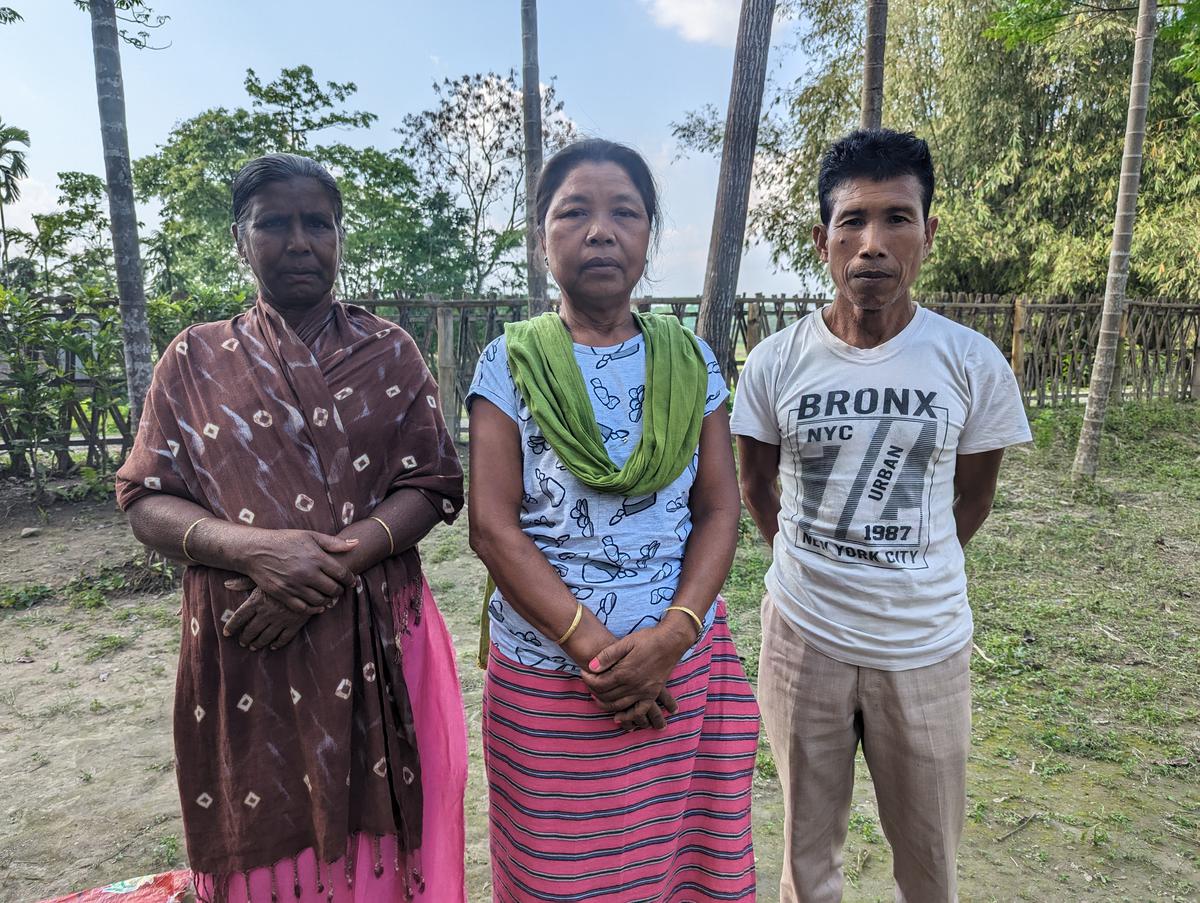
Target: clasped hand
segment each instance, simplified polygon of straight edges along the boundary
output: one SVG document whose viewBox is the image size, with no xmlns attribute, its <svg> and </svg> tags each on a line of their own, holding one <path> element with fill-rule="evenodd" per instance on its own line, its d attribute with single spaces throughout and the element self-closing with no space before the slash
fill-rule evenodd
<svg viewBox="0 0 1200 903">
<path fill-rule="evenodd" d="M 245 554 L 245 576 L 225 581 L 226 589 L 251 593 L 224 625 L 224 636 L 237 638 L 241 645 L 255 651 L 268 647 L 278 649 L 292 640 L 311 617 L 335 605 L 343 593 L 355 584 L 356 575 L 344 559 L 356 546 L 356 541 L 305 530 L 263 530 Z"/>
<path fill-rule="evenodd" d="M 636 631 L 616 641 L 598 653 L 581 673 L 582 678 L 599 705 L 606 711 L 615 713 L 614 721 L 623 729 L 629 731 L 647 727 L 662 729 L 666 726 L 663 709 L 670 715 L 678 711 L 678 703 L 665 684 L 690 642 L 668 627 L 660 625 L 655 627 Z"/>
</svg>

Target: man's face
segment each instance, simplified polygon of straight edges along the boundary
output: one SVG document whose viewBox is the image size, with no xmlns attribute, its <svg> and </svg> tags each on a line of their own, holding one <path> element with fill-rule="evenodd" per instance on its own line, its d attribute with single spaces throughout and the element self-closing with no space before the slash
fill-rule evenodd
<svg viewBox="0 0 1200 903">
<path fill-rule="evenodd" d="M 821 258 L 828 266 L 838 296 L 864 311 L 879 311 L 898 301 L 906 303 L 923 261 L 931 249 L 938 222 L 936 217 L 924 218 L 920 182 L 916 176 L 907 175 L 881 181 L 861 177 L 845 182 L 831 193 L 832 211 L 828 224 L 814 225 L 813 238 Z"/>
</svg>

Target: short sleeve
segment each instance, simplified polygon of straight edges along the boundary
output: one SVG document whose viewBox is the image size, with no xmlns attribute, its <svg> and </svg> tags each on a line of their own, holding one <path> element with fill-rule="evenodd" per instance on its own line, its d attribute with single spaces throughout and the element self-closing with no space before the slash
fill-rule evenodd
<svg viewBox="0 0 1200 903">
<path fill-rule="evenodd" d="M 770 344 L 760 344 L 750 352 L 738 379 L 731 420 L 731 432 L 735 435 L 745 436 L 767 444 L 778 446 L 783 442 L 773 401 L 776 396 L 772 363 L 775 358 L 770 352 Z"/>
<path fill-rule="evenodd" d="M 1020 390 L 1011 369 L 1000 350 L 990 341 L 984 339 L 976 342 L 968 354 L 966 375 L 970 394 L 970 408 L 959 437 L 957 453 L 962 454 L 982 453 L 1029 441 L 1032 438 Z"/>
<path fill-rule="evenodd" d="M 474 400 L 478 397 L 486 398 L 517 423 L 518 421 L 519 396 L 508 365 L 505 338 L 501 335 L 486 346 L 479 358 L 474 376 L 465 402 L 469 413 Z"/>
<path fill-rule="evenodd" d="M 697 337 L 697 342 L 705 362 L 708 376 L 705 406 L 705 416 L 710 414 L 723 404 L 730 394 L 720 367 L 711 348 L 704 340 Z"/>
</svg>

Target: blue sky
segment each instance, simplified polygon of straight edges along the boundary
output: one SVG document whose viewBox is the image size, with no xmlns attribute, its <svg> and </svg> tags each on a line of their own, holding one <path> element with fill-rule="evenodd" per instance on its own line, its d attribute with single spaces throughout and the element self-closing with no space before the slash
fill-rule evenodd
<svg viewBox="0 0 1200 903">
<path fill-rule="evenodd" d="M 248 105 L 243 86 L 247 66 L 269 81 L 285 66 L 309 63 L 320 80 L 355 81 L 359 89 L 352 105 L 380 116 L 372 130 L 345 136 L 352 142 L 394 147 L 401 117 L 430 105 L 432 81 L 467 73 L 520 67 L 521 44 L 518 0 L 427 0 L 423 2 L 279 0 L 152 0 L 153 9 L 172 18 L 154 39 L 171 47 L 157 52 L 122 49 L 131 151 L 135 158 L 153 151 L 167 136 L 173 124 L 210 107 Z M 559 95 L 581 132 L 631 143 L 645 154 L 663 186 L 666 229 L 654 267 L 656 296 L 700 293 L 711 226 L 718 166 L 712 158 L 677 159 L 669 122 L 710 101 L 723 110 L 727 99 L 740 0 L 609 0 L 605 3 L 539 0 L 540 64 L 543 81 L 556 76 Z M 31 131 L 30 179 L 23 184 L 23 201 L 5 215 L 12 226 L 27 227 L 30 214 L 54 208 L 56 172 L 75 169 L 103 175 L 88 17 L 69 0 L 6 0 L 26 21 L 0 29 L 0 57 L 5 60 L 0 119 Z M 766 248 L 756 246 L 743 259 L 739 289 L 746 292 L 794 292 L 801 286 L 796 276 L 773 268 Z M 775 77 L 788 77 L 797 63 L 774 53 Z"/>
</svg>

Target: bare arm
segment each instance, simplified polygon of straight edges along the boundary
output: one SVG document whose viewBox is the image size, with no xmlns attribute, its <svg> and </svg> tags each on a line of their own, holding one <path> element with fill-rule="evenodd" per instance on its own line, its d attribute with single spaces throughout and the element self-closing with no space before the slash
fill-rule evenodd
<svg viewBox="0 0 1200 903">
<path fill-rule="evenodd" d="M 507 600 L 521 616 L 546 637 L 556 638 L 568 631 L 577 610 L 577 601 L 542 553 L 520 527 L 519 518 L 523 493 L 522 456 L 518 425 L 491 402 L 478 396 L 472 403 L 470 422 L 470 474 L 468 514 L 471 546 Z M 616 639 L 586 607 L 579 626 L 563 649 L 584 670 L 595 655 Z"/>
<path fill-rule="evenodd" d="M 698 470 L 688 499 L 693 524 L 683 558 L 681 575 L 671 606 L 686 607 L 702 620 L 715 600 L 729 572 L 735 550 L 740 509 L 727 412 L 723 406 L 705 417 L 700 437 Z M 595 674 L 583 673 L 584 682 L 599 700 L 622 712 L 660 694 L 672 670 L 697 639 L 696 622 L 683 612 L 667 611 L 657 626 L 632 632 L 599 654 Z M 633 725 L 643 727 L 637 716 L 654 712 L 633 710 Z"/>
<path fill-rule="evenodd" d="M 131 527 L 138 540 L 158 552 L 177 560 L 184 557 L 183 540 L 187 532 L 187 554 L 193 562 L 246 575 L 259 587 L 294 611 L 312 613 L 321 610 L 354 583 L 354 573 L 337 557 L 355 548 L 358 542 L 305 530 L 271 530 L 230 523 L 214 516 L 206 509 L 188 500 L 168 495 L 146 496 L 134 503 L 128 512 Z"/>
<path fill-rule="evenodd" d="M 340 556 L 340 560 L 353 574 L 361 574 L 393 554 L 387 534 L 381 525 L 371 518 L 379 518 L 390 528 L 395 555 L 416 545 L 441 521 L 441 516 L 425 494 L 415 489 L 400 489 L 387 496 L 367 517 L 348 526 L 337 535 L 339 539 L 356 543 L 352 549 Z"/>
<path fill-rule="evenodd" d="M 964 547 L 983 524 L 990 513 L 1004 452 L 1004 448 L 980 453 L 957 455 L 954 482 L 955 493 L 954 512 L 957 534 L 960 545 Z"/>
<path fill-rule="evenodd" d="M 771 547 L 779 528 L 778 519 L 781 508 L 778 485 L 780 447 L 759 441 L 751 437 L 739 435 L 737 440 L 742 498 L 767 545 Z"/>
</svg>

